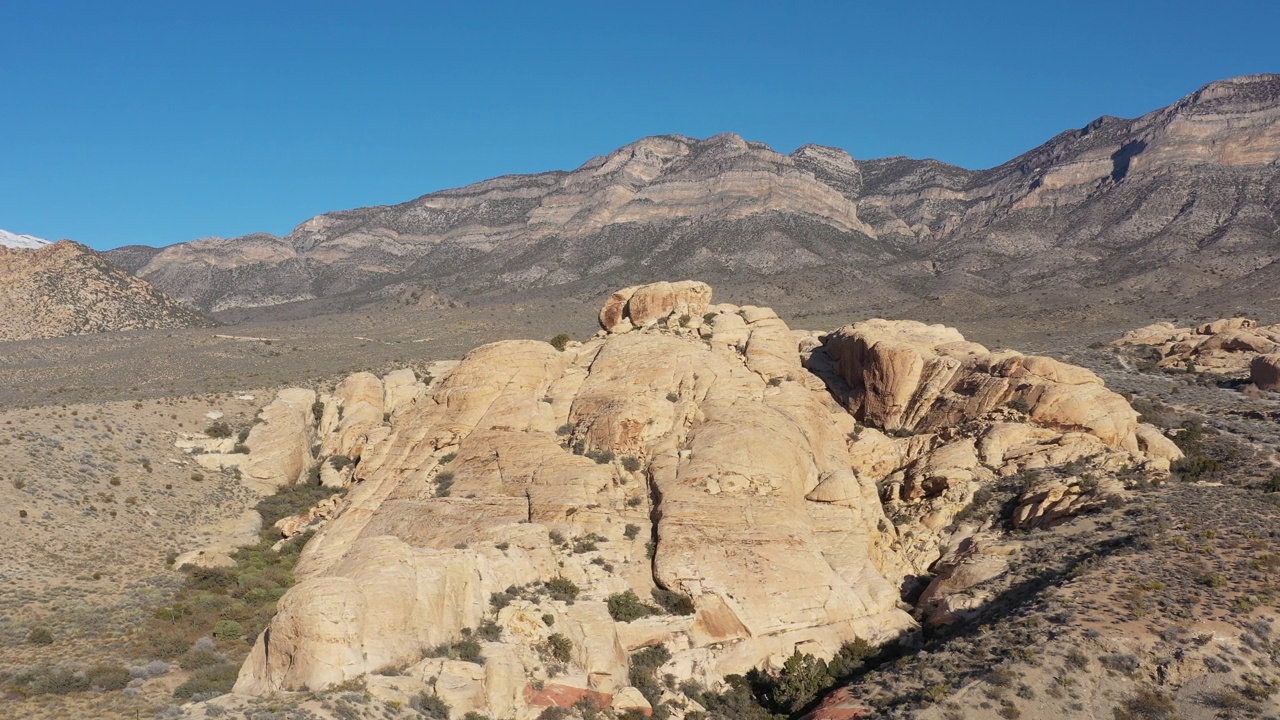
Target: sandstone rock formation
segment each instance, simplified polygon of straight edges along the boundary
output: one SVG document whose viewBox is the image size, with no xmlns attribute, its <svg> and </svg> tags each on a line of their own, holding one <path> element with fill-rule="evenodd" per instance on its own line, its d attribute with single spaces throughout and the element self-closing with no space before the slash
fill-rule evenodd
<svg viewBox="0 0 1280 720">
<path fill-rule="evenodd" d="M 404 374 L 351 376 L 327 399 L 285 390 L 263 414 L 262 434 L 296 424 L 301 448 L 318 441 L 323 456 L 355 458 L 345 499 L 281 524 L 287 534 L 327 517 L 294 569 L 300 582 L 280 600 L 276 616 L 242 669 L 235 692 L 254 694 L 330 687 L 363 676 L 378 697 L 401 700 L 426 690 L 449 702 L 456 716 L 472 710 L 500 717 L 533 718 L 541 707 L 591 697 L 603 707 L 646 709 L 678 693 L 631 687 L 628 654 L 659 643 L 671 653 L 659 672 L 715 684 L 730 673 L 778 665 L 796 650 L 829 657 L 847 640 L 890 641 L 916 626 L 900 606 L 899 585 L 963 543 L 951 523 L 982 485 L 1019 471 L 1077 460 L 1099 471 L 1134 466 L 1159 474 L 1178 453 L 1087 371 L 1047 359 L 987 351 L 946 328 L 880 320 L 853 325 L 827 336 L 792 330 L 769 308 L 710 304 L 711 290 L 700 283 L 664 283 L 622 290 L 601 313 L 603 325 L 617 329 L 560 352 L 540 341 L 506 341 L 480 347 L 422 384 Z M 644 600 L 656 592 L 685 603 L 689 614 L 619 616 L 609 608 L 629 592 Z M 1060 503 L 1066 494 L 1028 506 L 1028 524 L 1086 506 Z M 431 652 L 476 637 L 483 664 Z M 290 478 L 295 456 L 285 451 L 253 465 Z M 929 598 L 938 605 L 969 586 L 961 578 L 938 585 Z M 319 418 L 308 418 L 313 401 L 325 407 Z"/>
<path fill-rule="evenodd" d="M 165 296 L 151 285 L 114 266 L 88 247 L 66 240 L 51 244 L 30 244 L 13 248 L 0 244 L 0 340 L 13 340 L 150 328 L 175 328 L 207 325 L 212 323 L 197 311 Z"/>
<path fill-rule="evenodd" d="M 1237 317 L 1222 319 L 1192 327 L 1177 327 L 1170 323 L 1158 323 L 1127 332 L 1112 344 L 1130 348 L 1148 348 L 1156 367 L 1202 372 L 1206 371 L 1232 378 L 1247 378 L 1260 389 L 1274 390 L 1280 387 L 1280 376 L 1277 372 L 1277 355 L 1280 351 L 1280 325 L 1262 325 L 1250 318 Z"/>
</svg>

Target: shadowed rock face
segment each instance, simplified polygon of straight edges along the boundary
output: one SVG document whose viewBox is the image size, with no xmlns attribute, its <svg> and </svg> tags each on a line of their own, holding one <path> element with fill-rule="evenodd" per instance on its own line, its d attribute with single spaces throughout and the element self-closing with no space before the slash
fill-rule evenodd
<svg viewBox="0 0 1280 720">
<path fill-rule="evenodd" d="M 1166 108 L 1129 120 L 1105 116 L 991 170 L 971 171 L 931 160 L 898 158 L 858 161 L 841 149 L 807 145 L 787 156 L 729 133 L 702 140 L 678 136 L 647 137 L 569 171 L 498 178 L 395 205 L 324 214 L 305 222 L 284 238 L 260 234 L 230 240 L 209 238 L 156 250 L 125 248 L 110 255 L 165 291 L 209 311 L 344 295 L 357 305 L 416 282 L 457 297 L 532 291 L 557 295 L 604 293 L 620 285 L 676 276 L 786 283 L 819 268 L 829 277 L 856 277 L 860 291 L 843 302 L 847 308 L 890 297 L 999 299 L 1023 291 L 1057 291 L 1078 309 L 1129 294 L 1128 303 L 1203 296 L 1237 297 L 1274 282 L 1271 243 L 1280 207 L 1280 75 L 1258 75 L 1216 82 Z M 1160 287 L 1160 298 L 1141 299 L 1147 287 Z"/>
<path fill-rule="evenodd" d="M 792 330 L 769 308 L 712 303 L 709 285 L 687 281 L 631 287 L 613 296 L 600 315 L 608 330 L 559 352 L 543 341 L 506 341 L 480 347 L 456 363 L 436 365 L 427 384 L 407 373 L 351 375 L 328 397 L 284 389 L 251 435 L 245 466 L 274 470 L 274 479 L 295 477 L 294 452 L 359 457 L 352 472 L 333 481 L 352 485 L 345 499 L 277 525 L 285 535 L 313 522 L 322 524 L 294 570 L 300 582 L 279 601 L 278 613 L 243 667 L 235 690 L 251 694 L 333 686 L 360 676 L 387 699 L 431 688 L 457 711 L 526 718 L 544 704 L 571 704 L 586 696 L 619 710 L 648 702 L 629 684 L 628 653 L 660 643 L 671 653 L 660 672 L 711 683 L 756 667 L 777 667 L 796 650 L 830 658 L 848 640 L 888 641 L 916 628 L 901 604 L 899 588 L 976 530 L 953 522 L 983 485 L 1021 470 L 1076 461 L 1102 474 L 1122 468 L 1159 476 L 1179 451 L 1088 371 L 1044 358 L 989 352 L 952 329 L 904 321 L 867 321 L 827 335 Z M 1101 502 L 1102 495 L 1067 482 L 1029 489 L 1016 521 L 1044 527 Z M 625 592 L 647 600 L 657 588 L 687 599 L 689 614 L 619 617 L 612 605 Z M 980 571 L 955 572 L 926 597 L 953 615 L 967 608 L 948 600 L 1003 567 L 983 560 Z M 483 664 L 424 657 L 424 650 L 463 639 L 484 624 Z M 899 438 L 880 432 L 909 426 L 930 431 Z M 545 650 L 555 634 L 564 647 L 557 661 Z M 990 386 L 965 401 L 962 389 L 975 383 Z M 391 666 L 404 668 L 392 677 L 372 672 Z M 1003 407 L 1021 397 L 1026 411 Z"/>
<path fill-rule="evenodd" d="M 0 247 L 0 340 L 17 340 L 135 329 L 192 327 L 211 324 L 209 320 L 197 311 L 166 296 L 147 283 L 122 271 L 85 246 L 66 240 L 29 249 Z"/>
</svg>

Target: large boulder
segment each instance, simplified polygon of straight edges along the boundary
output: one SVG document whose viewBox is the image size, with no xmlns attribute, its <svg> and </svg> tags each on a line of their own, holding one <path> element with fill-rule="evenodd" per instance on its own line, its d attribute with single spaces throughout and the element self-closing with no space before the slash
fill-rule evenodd
<svg viewBox="0 0 1280 720">
<path fill-rule="evenodd" d="M 1250 364 L 1250 381 L 1261 390 L 1273 391 L 1280 390 L 1280 354 L 1265 354 L 1253 357 Z"/>
<path fill-rule="evenodd" d="M 660 319 L 675 315 L 701 316 L 706 312 L 711 300 L 712 290 L 707 284 L 696 281 L 662 282 L 624 288 L 607 299 L 599 315 L 600 326 L 609 332 L 625 332 L 635 327 L 644 327 Z"/>
</svg>

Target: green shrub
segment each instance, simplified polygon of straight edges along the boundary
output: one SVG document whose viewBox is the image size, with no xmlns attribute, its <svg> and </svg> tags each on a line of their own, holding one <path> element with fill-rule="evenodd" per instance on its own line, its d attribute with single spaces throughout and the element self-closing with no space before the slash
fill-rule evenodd
<svg viewBox="0 0 1280 720">
<path fill-rule="evenodd" d="M 568 663 L 572 658 L 573 645 L 571 640 L 565 635 L 558 633 L 553 633 L 548 638 L 543 647 L 544 652 L 555 660 Z"/>
<path fill-rule="evenodd" d="M 628 472 L 637 472 L 642 466 L 641 461 L 636 457 L 628 455 L 629 456 L 623 456 L 621 460 L 621 464 L 624 470 Z"/>
<path fill-rule="evenodd" d="M 550 343 L 557 351 L 564 351 L 568 343 L 572 340 L 571 336 L 565 333 L 560 333 L 551 338 Z"/>
<path fill-rule="evenodd" d="M 1175 462 L 1172 467 L 1173 471 L 1183 480 L 1195 480 L 1207 475 L 1217 474 L 1222 468 L 1221 462 L 1214 458 L 1201 454 L 1185 457 Z"/>
<path fill-rule="evenodd" d="M 640 527 L 634 524 L 629 523 L 625 526 L 624 535 L 627 539 L 634 539 L 638 534 L 640 530 Z"/>
<path fill-rule="evenodd" d="M 1115 720 L 1173 720 L 1178 717 L 1173 700 L 1166 695 L 1152 688 L 1144 688 L 1138 690 L 1119 704 L 1113 711 Z"/>
<path fill-rule="evenodd" d="M 485 640 L 491 642 L 498 641 L 501 635 L 501 629 L 493 620 L 485 620 L 476 628 L 476 635 Z"/>
<path fill-rule="evenodd" d="M 655 588 L 652 592 L 653 598 L 664 611 L 672 615 L 691 615 L 695 613 L 695 608 L 692 599 L 688 596 L 662 588 Z"/>
<path fill-rule="evenodd" d="M 658 608 L 644 603 L 633 591 L 629 590 L 623 593 L 614 594 L 608 597 L 607 602 L 608 611 L 613 620 L 620 622 L 631 622 L 635 620 L 657 614 L 661 611 Z"/>
<path fill-rule="evenodd" d="M 240 623 L 233 620 L 221 620 L 215 626 L 213 633 L 214 637 L 221 640 L 233 640 L 240 639 L 244 634 L 244 630 Z"/>
<path fill-rule="evenodd" d="M 128 686 L 131 679 L 129 671 L 126 667 L 120 665 L 106 664 L 100 664 L 89 668 L 86 672 L 89 686 L 95 689 L 106 691 L 120 690 Z"/>
<path fill-rule="evenodd" d="M 27 644 L 36 645 L 49 645 L 54 642 L 54 638 L 50 630 L 42 627 L 38 627 L 32 629 L 28 634 L 26 640 Z"/>
<path fill-rule="evenodd" d="M 545 587 L 553 600 L 558 600 L 568 602 L 574 601 L 581 590 L 573 582 L 562 576 L 559 576 L 545 583 Z"/>
<path fill-rule="evenodd" d="M 436 480 L 437 485 L 435 492 L 435 497 L 446 497 L 450 496 L 452 486 L 454 482 L 454 473 L 447 471 L 437 473 Z"/>
<path fill-rule="evenodd" d="M 1267 492 L 1275 493 L 1280 491 L 1280 473 L 1273 473 L 1264 483 L 1263 489 Z"/>
<path fill-rule="evenodd" d="M 410 700 L 410 706 L 424 716 L 436 720 L 449 720 L 450 714 L 450 706 L 434 694 L 421 693 Z"/>
<path fill-rule="evenodd" d="M 230 426 L 224 421 L 219 420 L 212 423 L 205 429 L 205 433 L 208 437 L 221 439 L 231 437 L 234 432 Z"/>
<path fill-rule="evenodd" d="M 187 681 L 178 686 L 173 692 L 173 696 L 178 699 L 187 699 L 198 694 L 224 694 L 230 691 L 236 681 L 239 671 L 239 664 L 234 662 L 225 662 L 195 670 Z"/>
</svg>

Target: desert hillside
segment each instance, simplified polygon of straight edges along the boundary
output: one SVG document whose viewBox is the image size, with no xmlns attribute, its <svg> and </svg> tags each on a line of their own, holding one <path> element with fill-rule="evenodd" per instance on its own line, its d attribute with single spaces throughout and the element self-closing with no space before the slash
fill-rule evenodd
<svg viewBox="0 0 1280 720">
<path fill-rule="evenodd" d="M 32 245 L 28 247 L 0 247 L 0 341 L 51 337 L 148 328 L 178 328 L 210 325 L 210 320 L 194 309 L 167 297 L 148 283 L 120 270 L 88 247 L 66 240 L 57 243 Z"/>
</svg>

